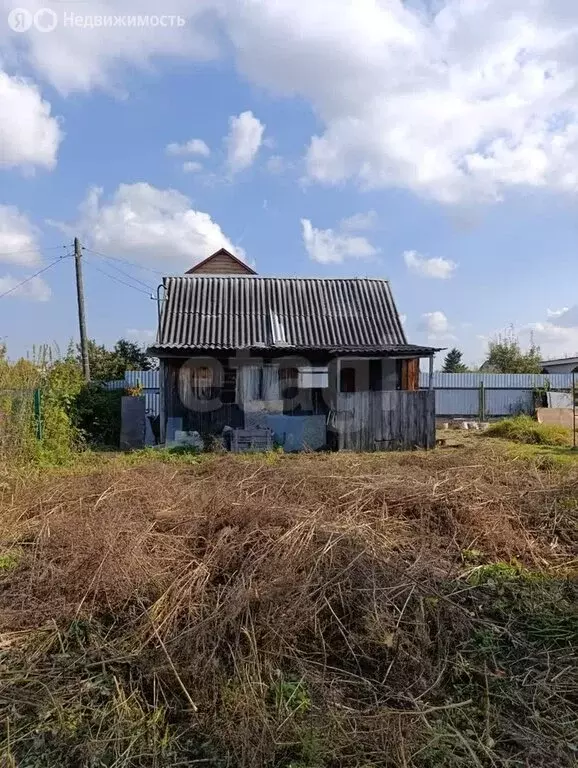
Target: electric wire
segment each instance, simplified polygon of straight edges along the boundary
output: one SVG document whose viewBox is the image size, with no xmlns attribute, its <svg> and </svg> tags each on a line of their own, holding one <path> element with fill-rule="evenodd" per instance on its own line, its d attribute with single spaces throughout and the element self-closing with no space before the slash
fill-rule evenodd
<svg viewBox="0 0 578 768">
<path fill-rule="evenodd" d="M 59 257 L 49 264 L 28 277 L 1 294 L 0 295 L 0 299 L 1 299 L 16 291 L 23 286 L 35 278 L 44 273 L 60 262 L 64 259 L 69 257 L 69 255 L 64 256 Z"/>
</svg>

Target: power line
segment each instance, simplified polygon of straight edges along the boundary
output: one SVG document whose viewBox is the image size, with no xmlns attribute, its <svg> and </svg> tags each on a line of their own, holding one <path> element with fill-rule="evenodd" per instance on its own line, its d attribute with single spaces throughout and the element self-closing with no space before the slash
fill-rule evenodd
<svg viewBox="0 0 578 768">
<path fill-rule="evenodd" d="M 48 265 L 22 281 L 0 295 L 0 299 L 1 299 L 17 290 L 38 276 L 50 269 L 65 258 L 66 258 L 70 255 L 59 257 L 52 262 Z"/>
<path fill-rule="evenodd" d="M 99 267 L 92 261 L 85 262 L 92 268 L 104 275 L 115 281 L 132 289 L 141 293 L 145 294 L 150 297 L 154 293 L 154 289 L 144 284 L 147 289 L 146 291 L 132 284 L 121 279 L 114 275 Z M 133 279 L 130 275 L 129 279 Z"/>
<path fill-rule="evenodd" d="M 132 281 L 139 284 L 144 287 L 149 291 L 155 294 L 155 288 L 137 278 L 121 269 L 113 264 L 110 264 L 110 268 L 115 270 Z M 111 257 L 102 257 L 108 259 Z"/>
<path fill-rule="evenodd" d="M 146 291 L 131 284 L 107 272 L 99 267 L 91 261 L 85 262 L 92 268 L 96 270 L 110 279 L 115 281 L 138 292 L 143 294 L 150 298 L 151 298 L 152 294 L 150 291 Z"/>
<path fill-rule="evenodd" d="M 84 250 L 94 254 L 117 262 L 126 264 L 139 269 L 145 270 L 164 277 L 164 273 L 160 271 L 147 266 L 135 263 L 123 258 L 109 255 L 95 250 L 87 247 L 83 245 Z"/>
<path fill-rule="evenodd" d="M 0 251 L 0 258 L 5 256 L 20 255 L 29 254 L 33 253 L 34 254 L 38 253 L 38 249 L 30 249 L 26 250 L 13 251 L 9 252 Z M 65 245 L 60 245 L 56 246 L 53 246 L 41 249 L 45 251 L 50 250 L 65 249 L 69 246 Z"/>
</svg>

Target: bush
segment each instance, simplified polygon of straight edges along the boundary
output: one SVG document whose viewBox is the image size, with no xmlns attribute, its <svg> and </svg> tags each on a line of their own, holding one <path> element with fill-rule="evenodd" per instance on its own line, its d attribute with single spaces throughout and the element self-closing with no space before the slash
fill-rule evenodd
<svg viewBox="0 0 578 768">
<path fill-rule="evenodd" d="M 124 389 L 109 390 L 99 383 L 91 383 L 82 387 L 73 400 L 70 407 L 71 417 L 74 425 L 80 432 L 86 442 L 90 444 L 118 448 L 121 428 L 121 400 L 125 393 Z"/>
<path fill-rule="evenodd" d="M 517 417 L 505 419 L 490 426 L 485 434 L 490 437 L 496 437 L 510 440 L 521 443 L 558 446 L 571 444 L 571 431 L 561 426 L 541 424 L 525 414 Z"/>
<path fill-rule="evenodd" d="M 78 446 L 79 435 L 70 417 L 70 406 L 82 385 L 82 374 L 77 365 L 68 361 L 20 360 L 14 363 L 0 358 L 0 455 L 11 460 L 59 463 L 67 461 Z"/>
</svg>

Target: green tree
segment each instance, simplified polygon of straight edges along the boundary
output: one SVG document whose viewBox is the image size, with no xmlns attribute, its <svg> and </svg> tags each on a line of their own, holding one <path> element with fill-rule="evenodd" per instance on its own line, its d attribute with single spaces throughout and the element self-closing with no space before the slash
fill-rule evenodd
<svg viewBox="0 0 578 768">
<path fill-rule="evenodd" d="M 121 338 L 115 345 L 114 350 L 115 354 L 126 362 L 126 370 L 153 370 L 156 366 L 156 361 L 148 356 L 145 350 L 135 343 Z"/>
<path fill-rule="evenodd" d="M 542 369 L 540 349 L 531 338 L 529 349 L 523 351 L 519 339 L 511 328 L 489 343 L 488 356 L 482 367 L 483 371 L 501 373 L 540 373 Z"/>
<path fill-rule="evenodd" d="M 121 338 L 111 350 L 93 340 L 88 341 L 88 352 L 92 381 L 107 381 L 124 379 L 126 372 L 132 370 L 152 370 L 155 366 L 155 361 L 147 356 L 146 352 L 135 343 Z M 81 362 L 80 348 L 77 346 L 76 355 L 77 362 Z"/>
<path fill-rule="evenodd" d="M 443 372 L 448 373 L 462 373 L 467 372 L 467 368 L 462 361 L 463 353 L 456 348 L 452 348 L 445 357 L 443 368 Z"/>
</svg>

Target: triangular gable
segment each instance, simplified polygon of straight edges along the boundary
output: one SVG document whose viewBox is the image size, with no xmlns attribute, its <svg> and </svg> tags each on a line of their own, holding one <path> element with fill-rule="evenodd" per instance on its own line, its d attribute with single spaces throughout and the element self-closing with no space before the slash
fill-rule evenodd
<svg viewBox="0 0 578 768">
<path fill-rule="evenodd" d="M 222 248 L 190 269 L 184 274 L 205 274 L 222 275 L 233 274 L 256 275 L 256 272 L 247 265 L 224 248 Z"/>
</svg>

